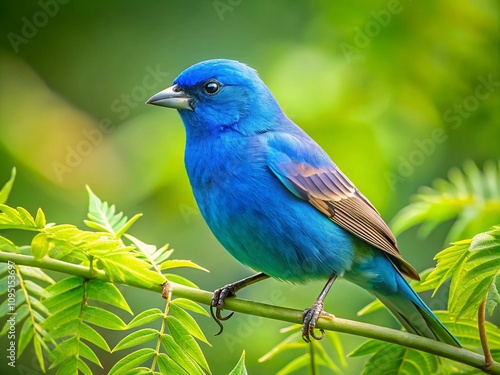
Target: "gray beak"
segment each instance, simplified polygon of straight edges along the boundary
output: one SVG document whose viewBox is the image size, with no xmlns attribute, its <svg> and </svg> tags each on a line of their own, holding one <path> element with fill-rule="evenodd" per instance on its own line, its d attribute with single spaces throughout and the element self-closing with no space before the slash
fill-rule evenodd
<svg viewBox="0 0 500 375">
<path fill-rule="evenodd" d="M 174 85 L 156 94 L 146 101 L 146 104 L 150 104 L 160 106 L 177 109 L 193 110 L 192 103 L 193 98 L 181 90 L 177 85 Z"/>
</svg>

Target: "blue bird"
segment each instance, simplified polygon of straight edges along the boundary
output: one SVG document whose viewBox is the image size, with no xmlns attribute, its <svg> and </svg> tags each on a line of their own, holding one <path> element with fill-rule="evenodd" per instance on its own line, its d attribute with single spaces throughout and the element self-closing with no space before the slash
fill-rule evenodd
<svg viewBox="0 0 500 375">
<path fill-rule="evenodd" d="M 235 296 L 237 291 L 246 286 L 269 277 L 293 283 L 304 283 L 310 280 L 329 280 L 311 308 L 305 310 L 302 337 L 307 343 L 312 338 L 321 339 L 325 334 L 315 335 L 315 326 L 319 317 L 326 314 L 323 310 L 323 301 L 336 278 L 342 277 L 364 288 L 380 299 L 409 332 L 457 346 L 458 342 L 412 289 L 402 275 L 419 281 L 419 274 L 402 258 L 393 235 L 373 205 L 339 169 L 320 146 L 284 114 L 272 93 L 253 69 L 237 61 L 220 59 L 201 62 L 186 69 L 174 80 L 173 85 L 150 98 L 146 103 L 177 109 L 185 126 L 186 134 L 185 165 L 196 201 L 204 218 L 216 238 L 236 259 L 259 273 L 216 290 L 211 303 L 212 315 L 222 331 L 221 321 L 230 318 L 221 314 L 225 298 Z"/>
</svg>

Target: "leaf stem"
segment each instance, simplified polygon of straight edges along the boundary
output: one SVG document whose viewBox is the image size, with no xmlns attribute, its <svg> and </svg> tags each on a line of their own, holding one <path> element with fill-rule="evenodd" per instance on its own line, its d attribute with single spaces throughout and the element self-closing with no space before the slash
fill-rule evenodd
<svg viewBox="0 0 500 375">
<path fill-rule="evenodd" d="M 487 370 L 494 362 L 489 347 L 487 340 L 485 324 L 486 306 L 486 297 L 481 303 L 478 310 L 478 327 L 481 343 L 485 358 L 485 362 L 484 365 Z"/>
<path fill-rule="evenodd" d="M 171 292 L 168 292 L 164 298 L 166 298 L 166 303 L 165 310 L 164 312 L 160 330 L 159 333 L 156 346 L 155 353 L 151 367 L 151 372 L 154 372 L 160 353 L 161 345 L 163 337 L 165 333 L 165 330 L 167 318 L 169 311 L 171 300 Z"/>
<path fill-rule="evenodd" d="M 415 349 L 439 356 L 480 369 L 484 372 L 494 374 L 500 374 L 500 363 L 491 360 L 490 366 L 485 366 L 486 361 L 484 356 L 466 349 L 456 347 L 430 339 L 405 332 L 375 325 L 343 319 L 337 317 L 333 319 L 320 318 L 316 327 L 325 329 L 384 341 Z M 42 268 L 72 275 L 101 280 L 111 282 L 110 277 L 102 270 L 94 269 L 92 276 L 88 267 L 69 263 L 45 257 L 41 259 L 36 259 L 31 256 L 4 252 L 0 252 L 0 262 L 14 261 L 16 264 Z M 233 311 L 292 323 L 301 324 L 303 311 L 235 298 L 230 298 L 225 301 L 225 309 Z M 169 281 L 173 295 L 177 297 L 183 297 L 209 306 L 213 293 L 174 283 Z M 163 285 L 146 286 L 133 278 L 128 278 L 122 284 L 152 291 L 160 294 Z"/>
<path fill-rule="evenodd" d="M 316 375 L 316 371 L 315 354 L 315 346 L 314 348 L 315 343 L 313 342 L 311 342 L 307 345 L 309 346 L 310 362 L 311 375 Z"/>
</svg>

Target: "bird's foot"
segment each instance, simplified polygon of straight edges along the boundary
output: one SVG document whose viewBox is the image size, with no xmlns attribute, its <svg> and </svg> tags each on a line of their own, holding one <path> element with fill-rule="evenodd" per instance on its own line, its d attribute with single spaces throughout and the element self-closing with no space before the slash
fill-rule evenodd
<svg viewBox="0 0 500 375">
<path fill-rule="evenodd" d="M 320 328 L 321 336 L 317 336 L 314 332 L 315 328 L 317 322 L 320 317 L 326 317 L 332 319 L 334 318 L 334 315 L 328 313 L 323 310 L 324 305 L 322 301 L 316 300 L 311 307 L 311 308 L 304 310 L 304 317 L 302 329 L 302 337 L 304 341 L 309 343 L 311 341 L 310 339 L 311 335 L 315 340 L 321 340 L 325 335 L 324 330 Z"/>
<path fill-rule="evenodd" d="M 223 330 L 223 326 L 221 321 L 227 320 L 233 316 L 234 312 L 232 312 L 226 316 L 222 316 L 222 313 L 225 299 L 229 297 L 235 297 L 237 289 L 234 284 L 229 284 L 225 286 L 214 291 L 210 305 L 210 312 L 212 317 L 219 326 L 220 328 L 219 332 L 215 334 L 215 336 L 220 335 Z"/>
</svg>

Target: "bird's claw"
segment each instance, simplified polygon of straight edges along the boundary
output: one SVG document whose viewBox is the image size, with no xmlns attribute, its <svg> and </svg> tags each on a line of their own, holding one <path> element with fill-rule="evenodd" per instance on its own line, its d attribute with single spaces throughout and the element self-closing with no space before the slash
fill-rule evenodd
<svg viewBox="0 0 500 375">
<path fill-rule="evenodd" d="M 233 316 L 234 312 L 232 312 L 226 316 L 222 316 L 222 313 L 225 299 L 229 297 L 236 297 L 234 285 L 229 284 L 225 286 L 214 291 L 210 305 L 210 312 L 212 317 L 219 326 L 220 328 L 219 332 L 215 334 L 215 336 L 220 335 L 223 330 L 223 326 L 221 321 L 227 320 Z"/>
<path fill-rule="evenodd" d="M 317 322 L 320 317 L 324 317 L 333 318 L 333 315 L 325 312 L 323 310 L 324 305 L 322 301 L 316 300 L 310 308 L 304 311 L 304 316 L 302 330 L 302 337 L 304 341 L 308 343 L 311 341 L 310 338 L 311 337 L 317 340 L 321 340 L 325 335 L 324 329 L 319 329 L 322 336 L 317 336 L 314 331 Z"/>
</svg>

